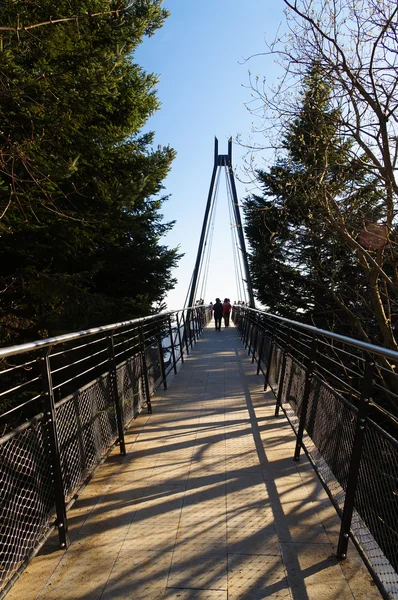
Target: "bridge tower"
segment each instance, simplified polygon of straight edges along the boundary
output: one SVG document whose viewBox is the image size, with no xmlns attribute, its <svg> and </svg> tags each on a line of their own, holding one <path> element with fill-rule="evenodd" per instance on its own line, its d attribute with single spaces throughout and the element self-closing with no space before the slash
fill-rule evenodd
<svg viewBox="0 0 398 600">
<path fill-rule="evenodd" d="M 194 306 L 201 264 L 203 259 L 204 247 L 207 232 L 208 232 L 209 219 L 215 199 L 215 184 L 217 176 L 219 170 L 224 168 L 230 185 L 232 209 L 232 213 L 239 241 L 239 249 L 243 265 L 245 279 L 243 279 L 247 289 L 250 306 L 254 309 L 255 303 L 250 274 L 242 223 L 239 206 L 232 163 L 232 137 L 228 141 L 228 154 L 218 154 L 218 139 L 215 137 L 214 154 L 214 163 L 203 223 L 195 265 L 192 278 L 187 297 L 188 301 L 187 306 Z"/>
</svg>

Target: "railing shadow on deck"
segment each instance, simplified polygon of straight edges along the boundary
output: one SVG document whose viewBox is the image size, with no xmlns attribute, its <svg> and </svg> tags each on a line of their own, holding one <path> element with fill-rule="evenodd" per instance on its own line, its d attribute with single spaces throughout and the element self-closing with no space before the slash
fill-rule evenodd
<svg viewBox="0 0 398 600">
<path fill-rule="evenodd" d="M 341 526 L 337 554 L 340 559 L 346 558 L 348 539 L 352 538 L 385 598 L 398 598 L 398 418 L 392 411 L 398 400 L 398 353 L 240 305 L 233 308 L 232 319 L 239 331 L 244 345 L 257 366 L 257 373 L 264 375 L 264 390 L 271 389 L 275 396 L 275 415 L 284 412 L 297 438 L 292 458 L 299 460 L 301 450 L 305 451 L 329 497 L 341 519 Z"/>
<path fill-rule="evenodd" d="M 0 597 L 4 597 L 21 570 L 46 539 L 54 526 L 58 528 L 60 548 L 66 548 L 69 543 L 67 511 L 73 504 L 81 487 L 115 444 L 119 445 L 121 454 L 125 454 L 125 431 L 127 426 L 145 407 L 151 412 L 151 397 L 160 384 L 167 388 L 167 378 L 176 371 L 198 339 L 212 314 L 208 306 L 188 308 L 69 334 L 12 347 L 0 349 L 0 476 L 2 483 L 0 494 Z"/>
<path fill-rule="evenodd" d="M 219 476 L 224 469 L 217 454 L 212 454 L 219 444 L 228 440 L 238 442 L 240 437 L 252 436 L 254 431 L 250 427 L 220 434 L 219 423 L 185 426 L 186 434 L 190 435 L 190 429 L 199 433 L 198 443 L 193 452 L 198 465 L 202 458 L 205 464 L 189 472 L 177 475 L 171 483 L 162 484 L 162 475 L 157 479 L 155 463 L 149 480 L 143 485 L 133 478 L 137 473 L 139 449 L 127 455 L 114 478 L 111 491 L 99 503 L 99 497 L 79 500 L 79 508 L 92 508 L 89 524 L 80 525 L 79 515 L 69 520 L 70 527 L 74 534 L 74 561 L 80 553 L 82 562 L 90 542 L 95 545 L 100 565 L 102 553 L 116 555 L 122 539 L 126 560 L 107 583 L 104 599 L 132 594 L 133 586 L 135 597 L 146 597 L 156 584 L 164 588 L 169 565 L 165 561 L 172 551 L 178 558 L 174 574 L 177 588 L 191 587 L 193 577 L 201 580 L 205 587 L 217 588 L 225 576 L 226 562 L 226 548 L 220 537 L 225 526 L 225 515 L 222 511 L 212 520 L 200 516 L 200 508 L 207 502 L 225 498 L 225 485 L 233 494 L 243 492 L 250 495 L 252 489 L 264 484 L 260 466 L 255 473 L 251 467 L 235 468 L 225 480 Z M 229 520 L 238 526 L 245 524 L 251 511 L 261 512 L 262 521 L 257 530 L 244 537 L 245 550 L 240 539 L 228 545 L 228 563 L 231 570 L 241 570 L 249 547 L 252 561 L 256 547 L 266 544 L 268 548 L 275 533 L 274 522 L 278 513 L 281 521 L 280 499 L 276 491 L 273 498 L 260 503 L 254 499 L 245 504 L 244 508 L 229 509 Z M 278 561 L 277 557 L 258 552 L 258 571 L 252 579 L 251 588 L 262 597 L 287 590 L 287 578 L 274 574 Z M 191 462 L 187 459 L 176 462 L 176 453 L 192 448 L 192 442 L 175 441 L 162 449 L 159 467 L 170 482 L 173 467 L 178 469 Z M 133 521 L 135 535 L 140 527 L 155 528 L 162 545 L 157 551 L 150 543 L 151 557 L 145 556 L 145 540 L 129 540 L 128 527 Z M 185 509 L 192 509 L 198 516 L 186 528 L 186 534 L 176 538 L 170 519 L 182 507 L 183 494 Z M 305 577 L 330 566 L 330 559 L 326 562 L 321 559 L 317 565 L 303 571 L 296 565 L 296 584 L 293 596 L 305 600 L 307 596 L 304 583 Z M 146 443 L 153 444 L 155 428 L 145 426 Z M 87 596 L 82 593 L 81 598 L 92 598 L 95 593 L 102 594 L 102 582 L 96 590 L 91 587 Z M 311 515 L 312 510 L 303 500 L 301 516 Z M 231 428 L 243 422 L 229 418 L 226 425 Z M 94 565 L 93 580 L 97 577 L 102 581 L 99 567 Z M 211 418 L 215 410 L 202 411 L 203 419 Z M 201 550 L 198 540 L 212 538 L 212 544 L 204 543 Z M 191 412 L 185 404 L 182 413 Z M 56 580 L 53 584 L 52 594 L 56 592 Z M 250 407 L 250 395 L 244 394 Z M 130 483 L 127 489 L 120 480 Z M 272 518 L 265 518 L 272 511 Z M 303 580 L 297 585 L 298 576 Z M 153 458 L 152 452 L 146 457 Z"/>
</svg>

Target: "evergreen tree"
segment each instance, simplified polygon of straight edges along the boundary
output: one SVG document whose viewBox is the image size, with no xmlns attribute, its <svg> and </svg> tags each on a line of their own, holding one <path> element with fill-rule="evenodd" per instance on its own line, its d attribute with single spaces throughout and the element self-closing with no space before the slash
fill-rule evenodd
<svg viewBox="0 0 398 600">
<path fill-rule="evenodd" d="M 19 0 L 0 4 L 0 22 L 11 29 L 3 34 L 0 56 L 0 117 L 1 121 L 0 190 L 0 255 L 1 321 L 4 328 L 2 342 L 35 338 L 148 314 L 174 284 L 170 273 L 178 258 L 177 250 L 161 245 L 160 238 L 173 225 L 161 223 L 162 182 L 170 167 L 175 152 L 167 147 L 151 150 L 153 135 L 140 133 L 147 119 L 159 106 L 154 90 L 156 76 L 145 72 L 133 61 L 134 51 L 145 35 L 152 35 L 167 16 L 159 0 L 45 0 L 29 3 Z"/>
<path fill-rule="evenodd" d="M 368 294 L 369 282 L 367 275 L 351 248 L 347 246 L 338 226 L 339 219 L 343 218 L 345 227 L 354 238 L 367 221 L 376 221 L 380 216 L 380 195 L 373 177 L 369 173 L 366 159 L 362 157 L 353 160 L 350 156 L 350 142 L 341 138 L 338 131 L 339 115 L 330 102 L 332 90 L 320 63 L 314 62 L 305 79 L 301 105 L 296 118 L 292 121 L 283 141 L 285 156 L 279 158 L 269 171 L 260 170 L 256 173 L 264 194 L 248 197 L 245 202 L 246 232 L 252 249 L 251 266 L 253 280 L 259 298 L 273 312 L 366 339 L 378 337 Z M 364 328 L 365 318 L 369 321 Z"/>
</svg>

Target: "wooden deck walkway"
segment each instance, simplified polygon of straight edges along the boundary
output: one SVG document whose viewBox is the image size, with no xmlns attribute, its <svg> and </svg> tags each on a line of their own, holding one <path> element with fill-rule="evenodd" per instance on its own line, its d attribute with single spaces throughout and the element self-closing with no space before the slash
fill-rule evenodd
<svg viewBox="0 0 398 600">
<path fill-rule="evenodd" d="M 55 534 L 34 559 L 7 596 L 7 600 L 117 600 L 126 599 L 211 600 L 271 598 L 301 600 L 372 600 L 381 597 L 354 548 L 350 546 L 347 561 L 339 562 L 334 558 L 339 528 L 339 520 L 306 458 L 297 463 L 292 460 L 295 438 L 284 417 L 274 418 L 274 397 L 262 391 L 262 378 L 258 377 L 233 327 L 216 333 L 211 323 L 179 372 L 169 383 L 169 389 L 154 396 L 152 415 L 141 414 L 127 433 L 127 457 L 119 457 L 117 448 L 98 470 L 69 513 L 71 544 L 67 551 L 59 551 Z"/>
</svg>

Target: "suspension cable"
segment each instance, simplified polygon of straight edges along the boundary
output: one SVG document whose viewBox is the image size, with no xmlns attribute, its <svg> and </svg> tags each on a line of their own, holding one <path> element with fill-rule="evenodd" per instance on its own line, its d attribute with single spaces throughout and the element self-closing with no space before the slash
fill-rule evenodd
<svg viewBox="0 0 398 600">
<path fill-rule="evenodd" d="M 234 202 L 230 179 L 229 179 L 227 171 L 226 176 L 227 193 L 229 201 L 228 203 L 230 215 L 231 225 L 232 242 L 234 255 L 235 267 L 235 274 L 238 294 L 240 294 L 242 299 L 247 302 L 246 286 L 243 283 L 245 280 L 243 272 L 243 267 L 242 250 L 239 245 L 239 243 L 236 220 L 233 206 Z M 234 225 L 232 228 L 232 222 Z"/>
<path fill-rule="evenodd" d="M 194 273 L 192 272 L 190 283 L 190 285 L 189 285 L 185 300 L 183 307 L 185 308 L 187 306 L 189 295 L 193 281 Z"/>
<path fill-rule="evenodd" d="M 214 212 L 212 216 L 211 228 L 209 234 L 209 242 L 208 246 L 203 280 L 200 297 L 204 298 L 206 293 L 210 264 L 210 260 L 213 240 L 214 236 L 215 223 L 217 200 L 217 195 L 214 202 Z"/>
<path fill-rule="evenodd" d="M 233 216 L 233 210 L 231 204 L 231 198 L 229 193 L 228 184 L 228 174 L 226 177 L 227 196 L 228 198 L 228 205 L 230 224 L 231 237 L 232 245 L 233 257 L 235 276 L 236 288 L 237 286 L 238 300 L 241 296 L 239 295 L 241 294 L 239 278 L 238 267 L 238 261 L 237 250 L 235 244 L 236 225 Z"/>
<path fill-rule="evenodd" d="M 204 249 L 199 266 L 197 284 L 194 297 L 196 297 L 197 290 L 200 289 L 201 293 L 200 297 L 203 298 L 206 290 L 205 285 L 205 280 L 207 284 L 207 280 L 206 271 L 208 274 L 211 251 L 211 247 L 213 238 L 215 211 L 215 208 L 217 203 L 220 175 L 220 170 L 218 170 L 216 178 L 215 186 L 212 200 L 211 209 L 207 226 L 206 233 L 205 231 Z M 204 275 L 202 279 L 201 279 L 203 271 Z M 201 286 L 199 286 L 199 282 L 201 282 Z"/>
<path fill-rule="evenodd" d="M 213 198 L 213 201 L 209 218 L 204 247 L 203 257 L 203 261 L 201 262 L 198 279 L 198 283 L 201 279 L 202 273 L 203 273 L 200 298 L 204 298 L 204 294 L 206 293 L 207 277 L 209 269 L 212 242 L 213 238 L 215 217 L 219 186 L 220 176 L 220 171 L 218 171 Z"/>
</svg>

